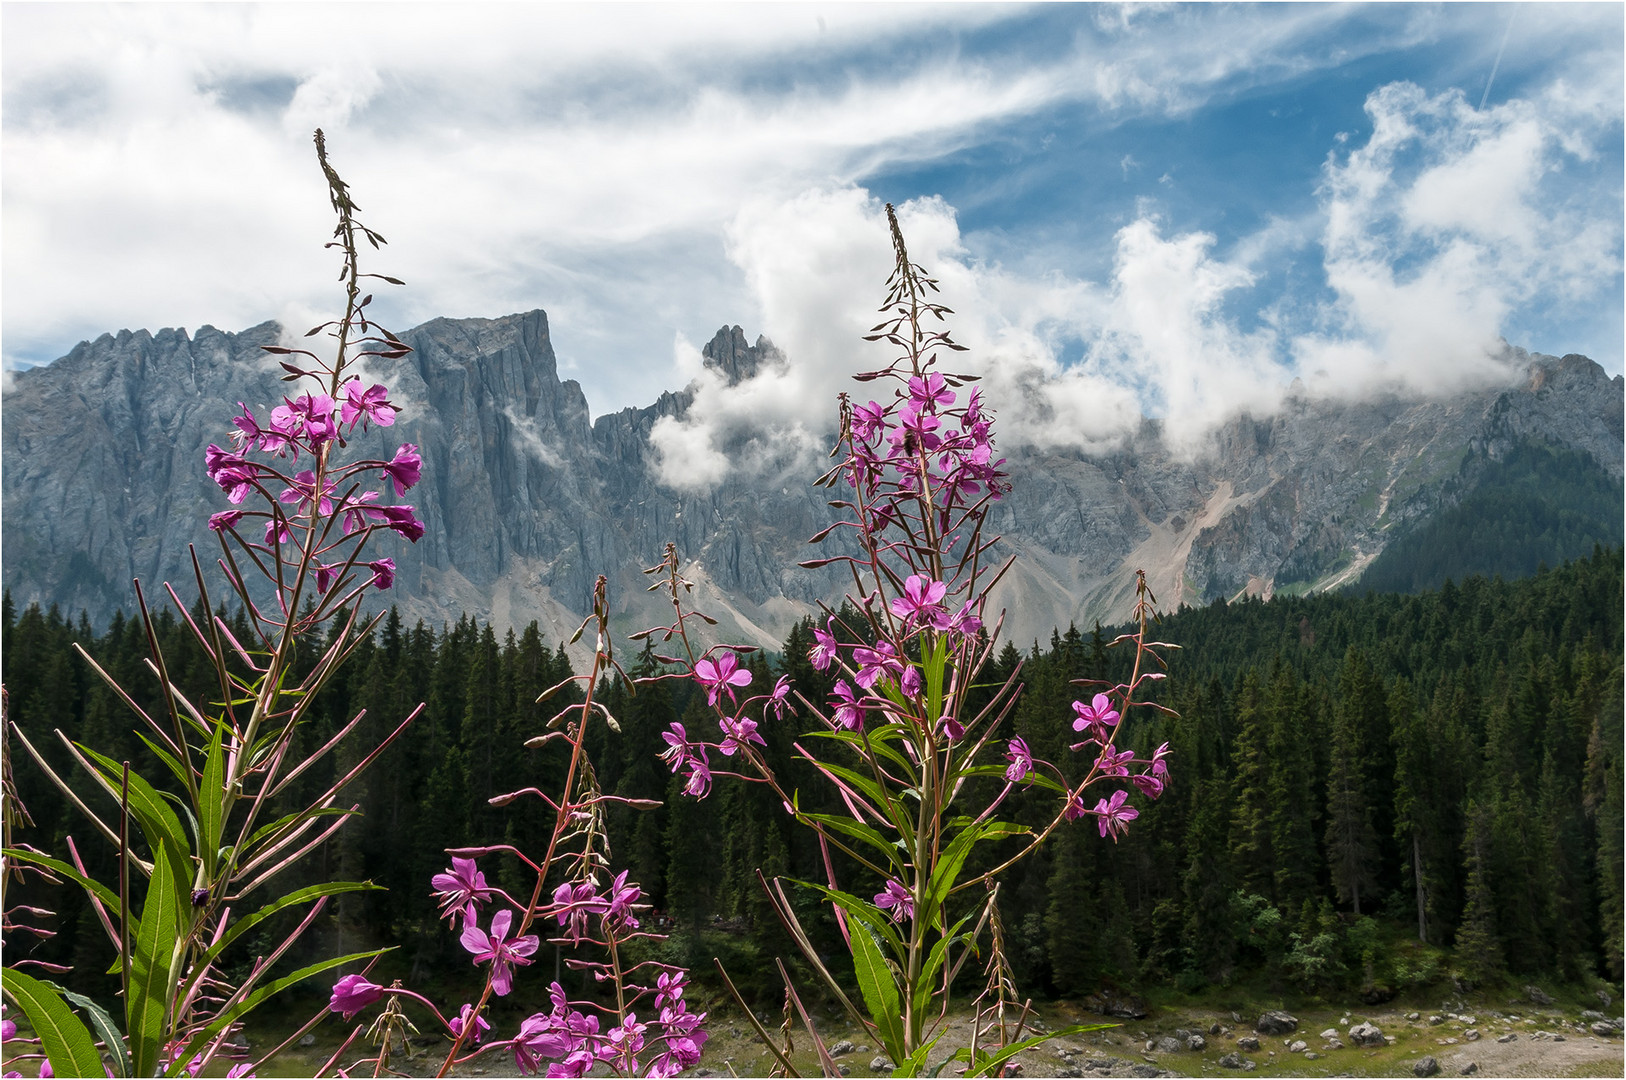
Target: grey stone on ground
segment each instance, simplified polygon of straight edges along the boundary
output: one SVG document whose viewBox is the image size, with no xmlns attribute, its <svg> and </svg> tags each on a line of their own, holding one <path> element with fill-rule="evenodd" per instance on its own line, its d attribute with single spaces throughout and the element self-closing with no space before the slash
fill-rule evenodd
<svg viewBox="0 0 1626 1080">
<path fill-rule="evenodd" d="M 1177 1040 L 1183 1041 L 1190 1037 L 1193 1032 L 1187 1029 L 1182 1028 L 1178 1028 L 1172 1033 Z"/>
<path fill-rule="evenodd" d="M 837 1069 L 838 1073 L 843 1076 L 851 1076 L 851 1071 L 850 1067 L 844 1064 L 838 1064 Z"/>
<path fill-rule="evenodd" d="M 1498 1043 L 1510 1043 L 1516 1040 L 1518 1037 L 1516 1033 L 1510 1032 L 1501 1036 L 1497 1040 Z"/>
<path fill-rule="evenodd" d="M 1529 1000 L 1538 1005 L 1543 1006 L 1550 1006 L 1554 1004 L 1554 1000 L 1538 987 L 1532 984 L 1524 987 L 1525 994 Z"/>
<path fill-rule="evenodd" d="M 1302 1040 L 1294 1040 L 1289 1043 L 1287 1048 L 1290 1053 L 1302 1053 L 1308 1049 L 1308 1044 Z"/>
<path fill-rule="evenodd" d="M 1428 1022 L 1431 1026 L 1439 1026 L 1445 1022 L 1445 1018 L 1440 1015 L 1429 1015 Z"/>
<path fill-rule="evenodd" d="M 1460 1075 L 1468 1076 L 1477 1074 L 1479 1070 L 1479 1066 L 1474 1062 L 1468 1062 L 1460 1071 Z"/>
<path fill-rule="evenodd" d="M 1348 1029 L 1348 1034 L 1354 1045 L 1362 1047 L 1375 1046 L 1382 1046 L 1386 1044 L 1384 1033 L 1378 1028 L 1367 1020 Z"/>
<path fill-rule="evenodd" d="M 1595 995 L 1606 1009 L 1611 1005 L 1613 1000 L 1611 995 L 1607 990 L 1599 989 Z"/>
<path fill-rule="evenodd" d="M 1154 1066 L 1142 1064 L 1131 1067 L 1129 1071 L 1131 1076 L 1148 1078 L 1171 1075 L 1171 1074 Z"/>
<path fill-rule="evenodd" d="M 1304 1056 L 1305 1060 L 1318 1060 L 1320 1055 L 1313 1051 L 1306 1051 L 1303 1056 Z"/>
<path fill-rule="evenodd" d="M 1335 1028 L 1329 1028 L 1323 1030 L 1320 1034 L 1319 1038 L 1329 1040 L 1338 1038 L 1340 1032 Z"/>
<path fill-rule="evenodd" d="M 1217 1022 L 1211 1024 L 1208 1030 L 1209 1035 L 1217 1035 L 1221 1034 L 1221 1025 Z"/>
<path fill-rule="evenodd" d="M 1326 1043 L 1323 1050 L 1332 1051 L 1344 1049 L 1345 1045 L 1341 1039 L 1334 1037 L 1326 1041 Z"/>
<path fill-rule="evenodd" d="M 1259 1040 L 1255 1036 L 1249 1035 L 1240 1037 L 1237 1041 L 1238 1048 L 1244 1051 L 1257 1052 L 1260 1048 Z"/>
<path fill-rule="evenodd" d="M 870 1061 L 869 1066 L 872 1071 L 890 1071 L 892 1067 L 891 1060 L 882 1055 L 877 1055 Z"/>
<path fill-rule="evenodd" d="M 314 1034 L 307 1034 L 299 1040 L 299 1047 L 309 1047 L 314 1045 L 316 1041 Z"/>
<path fill-rule="evenodd" d="M 1614 1037 L 1615 1031 L 1613 1024 L 1602 1021 L 1597 1021 L 1592 1024 L 1590 1029 L 1593 1035 L 1604 1038 Z"/>
<path fill-rule="evenodd" d="M 1438 1074 L 1440 1070 L 1439 1062 L 1432 1056 L 1424 1056 L 1413 1065 L 1413 1073 L 1418 1077 L 1430 1077 Z"/>
<path fill-rule="evenodd" d="M 1081 1077 L 1083 1073 L 1078 1069 L 1070 1066 L 1066 1066 L 1057 1069 L 1054 1075 L 1057 1077 L 1069 1077 L 1074 1078 Z"/>
<path fill-rule="evenodd" d="M 1477 1041 L 1481 1038 L 1481 1034 L 1479 1030 L 1474 1028 L 1469 1028 L 1464 1033 L 1465 1039 L 1470 1042 Z"/>
<path fill-rule="evenodd" d="M 1192 1034 L 1185 1040 L 1188 1049 L 1194 1052 L 1198 1052 L 1203 1051 L 1206 1047 L 1206 1040 L 1201 1034 Z"/>
<path fill-rule="evenodd" d="M 1221 1057 L 1218 1062 L 1222 1067 L 1232 1069 L 1242 1069 L 1244 1062 L 1240 1053 L 1234 1051 Z"/>
<path fill-rule="evenodd" d="M 1274 1010 L 1263 1013 L 1255 1024 L 1255 1031 L 1267 1035 L 1283 1035 L 1293 1032 L 1297 1026 L 1297 1019 L 1284 1011 Z"/>
<path fill-rule="evenodd" d="M 1257 1063 L 1251 1060 L 1248 1060 L 1243 1062 L 1243 1070 L 1251 1072 L 1257 1068 Z"/>
<path fill-rule="evenodd" d="M 1608 1019 L 1600 1012 L 1588 1009 L 1583 1011 L 1580 1015 L 1583 1021 L 1599 1021 Z"/>
<path fill-rule="evenodd" d="M 1181 1041 L 1171 1036 L 1160 1036 L 1155 1040 L 1155 1048 L 1156 1052 L 1165 1053 L 1171 1053 L 1180 1051 L 1184 1048 Z"/>
<path fill-rule="evenodd" d="M 828 1051 L 831 1057 L 837 1057 L 854 1052 L 855 1046 L 853 1042 L 849 1040 L 843 1039 L 830 1046 Z"/>
<path fill-rule="evenodd" d="M 1405 1018 L 1409 1021 L 1415 1022 L 1420 1019 L 1420 1013 L 1416 1012 L 1407 1013 Z"/>
</svg>

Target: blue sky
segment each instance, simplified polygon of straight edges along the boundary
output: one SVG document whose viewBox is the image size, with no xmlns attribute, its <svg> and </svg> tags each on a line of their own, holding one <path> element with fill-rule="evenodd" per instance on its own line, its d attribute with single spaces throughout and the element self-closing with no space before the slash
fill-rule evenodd
<svg viewBox="0 0 1626 1080">
<path fill-rule="evenodd" d="M 1581 352 L 1622 371 L 1622 5 L 614 5 L 6 5 L 3 19 L 0 339 L 8 369 L 50 361 L 82 339 L 125 327 L 242 328 L 272 317 L 303 327 L 327 317 L 333 301 L 325 203 L 308 136 L 320 124 L 369 221 L 392 241 L 374 268 L 408 279 L 378 310 L 400 329 L 436 315 L 487 316 L 547 308 L 563 377 L 580 379 L 597 414 L 700 378 L 701 399 L 691 420 L 663 432 L 673 482 L 706 483 L 731 467 L 718 449 L 729 430 L 752 425 L 807 442 L 829 429 L 829 398 L 846 374 L 876 361 L 858 341 L 888 268 L 882 202 L 900 204 L 914 253 L 938 273 L 1014 438 L 1094 448 L 1115 442 L 1143 410 L 1164 416 L 1192 442 L 1237 409 L 1268 410 L 1295 376 L 1319 394 L 1436 393 L 1509 375 L 1496 353 L 1499 337 L 1538 352 Z M 776 340 L 793 366 L 731 393 L 707 382 L 695 349 L 732 322 Z"/>
</svg>

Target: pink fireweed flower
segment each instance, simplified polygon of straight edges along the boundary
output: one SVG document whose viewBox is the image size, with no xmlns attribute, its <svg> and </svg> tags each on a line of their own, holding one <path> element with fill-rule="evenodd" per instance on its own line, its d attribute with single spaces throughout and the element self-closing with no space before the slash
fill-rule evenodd
<svg viewBox="0 0 1626 1080">
<path fill-rule="evenodd" d="M 893 599 L 890 606 L 893 613 L 904 620 L 906 625 L 929 625 L 938 630 L 946 629 L 949 624 L 949 617 L 942 603 L 948 587 L 944 582 L 936 581 L 925 575 L 918 574 L 909 576 L 904 583 L 904 595 Z"/>
<path fill-rule="evenodd" d="M 901 692 L 905 698 L 918 698 L 923 688 L 922 679 L 919 669 L 910 664 L 905 668 L 899 681 Z"/>
<path fill-rule="evenodd" d="M 724 718 L 720 720 L 720 726 L 726 737 L 717 748 L 724 756 L 731 756 L 750 742 L 765 746 L 765 742 L 757 732 L 758 725 L 756 721 L 745 717 L 738 718 Z"/>
<path fill-rule="evenodd" d="M 208 524 L 208 528 L 213 531 L 221 531 L 227 529 L 234 528 L 239 520 L 243 517 L 244 511 L 233 510 L 219 512 L 211 515 Z"/>
<path fill-rule="evenodd" d="M 686 990 L 688 973 L 680 968 L 672 971 L 662 971 L 657 978 L 655 1006 L 661 1008 L 679 1003 L 683 997 Z"/>
<path fill-rule="evenodd" d="M 1128 795 L 1125 789 L 1119 789 L 1108 799 L 1101 799 L 1092 812 L 1098 816 L 1100 835 L 1104 838 L 1111 834 L 1115 840 L 1127 831 L 1128 823 L 1138 817 L 1138 810 L 1125 804 Z"/>
<path fill-rule="evenodd" d="M 298 503 L 294 512 L 294 516 L 303 516 L 309 511 L 314 499 L 322 517 L 332 516 L 334 504 L 331 497 L 336 487 L 333 481 L 324 479 L 319 499 L 315 499 L 315 476 L 312 470 L 303 470 L 296 475 L 291 486 L 283 490 L 278 497 L 279 501 L 285 504 Z"/>
<path fill-rule="evenodd" d="M 469 1030 L 468 1043 L 478 1046 L 485 1032 L 489 1031 L 490 1025 L 483 1015 L 473 1015 L 473 1003 L 467 1003 L 462 1006 L 458 1016 L 447 1022 L 454 1038 L 461 1036 L 465 1030 Z M 474 1027 L 468 1028 L 472 1016 Z"/>
<path fill-rule="evenodd" d="M 388 557 L 368 563 L 369 568 L 373 570 L 374 575 L 371 581 L 372 586 L 381 590 L 390 589 L 393 584 L 396 568 L 393 558 Z"/>
<path fill-rule="evenodd" d="M 909 407 L 917 412 L 953 404 L 956 396 L 951 390 L 947 389 L 943 375 L 935 371 L 923 376 L 913 376 L 909 381 Z"/>
<path fill-rule="evenodd" d="M 712 776 L 708 761 L 702 755 L 692 759 L 689 763 L 689 774 L 683 790 L 685 794 L 698 799 L 704 799 L 709 793 L 712 782 Z"/>
<path fill-rule="evenodd" d="M 397 412 L 387 401 L 388 390 L 382 384 L 375 384 L 363 391 L 360 379 L 354 379 L 340 387 L 346 398 L 340 406 L 341 422 L 353 428 L 359 419 L 365 431 L 370 420 L 382 427 L 392 426 Z"/>
<path fill-rule="evenodd" d="M 876 894 L 874 899 L 877 906 L 883 909 L 891 909 L 893 919 L 900 922 L 907 918 L 912 918 L 914 913 L 914 900 L 907 890 L 899 881 L 888 879 L 883 892 Z"/>
<path fill-rule="evenodd" d="M 619 1059 L 629 1062 L 644 1048 L 647 1025 L 639 1022 L 635 1013 L 628 1012 L 622 1024 L 609 1030 L 605 1041 L 599 1048 L 598 1055 L 601 1060 L 612 1061 Z"/>
<path fill-rule="evenodd" d="M 957 741 L 965 735 L 965 726 L 951 714 L 945 713 L 939 719 L 939 726 L 946 739 L 952 742 Z"/>
<path fill-rule="evenodd" d="M 609 906 L 597 893 L 595 886 L 589 881 L 564 882 L 553 893 L 554 917 L 562 928 L 568 927 L 569 936 L 578 943 L 586 932 L 588 917 L 594 914 L 603 915 Z"/>
<path fill-rule="evenodd" d="M 787 710 L 794 716 L 796 711 L 789 705 L 788 698 L 792 685 L 788 675 L 780 675 L 764 706 L 764 716 L 771 710 L 775 719 L 782 721 Z"/>
<path fill-rule="evenodd" d="M 238 504 L 244 501 L 259 473 L 259 467 L 239 456 L 224 450 L 214 444 L 208 444 L 205 453 L 206 471 L 210 478 L 226 492 L 229 503 Z"/>
<path fill-rule="evenodd" d="M 1063 815 L 1066 821 L 1074 821 L 1084 816 L 1089 812 L 1082 801 L 1081 792 L 1070 792 L 1063 810 Z"/>
<path fill-rule="evenodd" d="M 809 653 L 810 662 L 816 670 L 822 672 L 828 670 L 838 656 L 836 640 L 834 636 L 833 617 L 828 620 L 828 631 L 813 627 L 815 642 Z"/>
<path fill-rule="evenodd" d="M 478 965 L 489 960 L 492 964 L 491 985 L 494 992 L 500 996 L 506 996 L 512 989 L 512 967 L 528 965 L 531 961 L 527 958 L 536 951 L 540 940 L 534 935 L 527 935 L 511 940 L 506 940 L 513 921 L 513 911 L 505 909 L 493 917 L 489 934 L 472 921 L 466 924 L 460 938 L 464 947 L 474 955 L 473 962 Z"/>
<path fill-rule="evenodd" d="M 8 1041 L 14 1039 L 17 1033 L 17 1025 L 9 1018 L 0 1019 L 0 1041 Z M 682 992 L 680 988 L 675 996 L 680 997 Z"/>
<path fill-rule="evenodd" d="M 274 409 L 272 413 L 272 425 L 280 431 L 293 435 L 303 434 L 314 447 L 338 437 L 338 424 L 334 415 L 335 403 L 327 394 L 305 394 L 291 401 L 284 397 L 285 405 Z"/>
<path fill-rule="evenodd" d="M 667 732 L 662 733 L 662 737 L 669 747 L 660 754 L 660 758 L 668 762 L 672 772 L 676 773 L 686 766 L 692 759 L 690 745 L 685 728 L 681 723 L 671 722 Z"/>
<path fill-rule="evenodd" d="M 466 925 L 476 920 L 479 906 L 491 899 L 493 894 L 474 859 L 454 856 L 449 870 L 434 875 L 431 881 L 440 904 L 442 917 L 452 919 L 458 914 L 463 914 Z"/>
<path fill-rule="evenodd" d="M 877 435 L 885 431 L 885 409 L 881 404 L 872 400 L 866 405 L 855 406 L 852 412 L 851 428 L 854 439 L 865 443 L 873 441 Z"/>
<path fill-rule="evenodd" d="M 1103 749 L 1096 764 L 1103 774 L 1117 776 L 1128 776 L 1127 765 L 1135 759 L 1132 751 L 1117 752 L 1114 746 L 1109 743 Z"/>
<path fill-rule="evenodd" d="M 1111 701 L 1106 694 L 1095 694 L 1090 706 L 1074 700 L 1072 707 L 1077 717 L 1073 723 L 1074 730 L 1080 732 L 1093 728 L 1098 729 L 1100 737 L 1105 737 L 1108 728 L 1117 724 L 1120 714 L 1111 708 Z"/>
<path fill-rule="evenodd" d="M 342 564 L 325 564 L 314 560 L 315 579 L 318 592 L 325 594 L 342 568 Z"/>
<path fill-rule="evenodd" d="M 517 1064 L 523 1075 L 534 1075 L 542 1070 L 542 1062 L 561 1059 L 572 1052 L 582 1041 L 580 1037 L 573 1034 L 557 1016 L 544 1013 L 536 1013 L 522 1021 L 517 1035 L 512 1043 Z"/>
<path fill-rule="evenodd" d="M 265 544 L 270 545 L 292 542 L 292 534 L 288 526 L 287 519 L 274 516 L 265 523 Z"/>
<path fill-rule="evenodd" d="M 1008 744 L 1007 755 L 1011 762 L 1005 774 L 1009 782 L 1014 783 L 1022 781 L 1033 769 L 1033 759 L 1029 747 L 1021 737 L 1012 737 Z"/>
<path fill-rule="evenodd" d="M 721 693 L 727 692 L 731 700 L 735 699 L 732 688 L 748 686 L 754 677 L 749 669 L 739 667 L 738 658 L 735 653 L 725 651 L 718 656 L 717 660 L 702 659 L 695 665 L 694 678 L 707 689 L 708 705 L 716 706 Z"/>
<path fill-rule="evenodd" d="M 383 995 L 383 987 L 368 981 L 363 975 L 353 974 L 341 978 L 333 987 L 329 1010 L 341 1014 L 347 1020 L 352 1018 L 362 1010 L 378 1001 Z"/>
<path fill-rule="evenodd" d="M 619 922 L 624 928 L 636 929 L 640 925 L 633 913 L 633 907 L 638 903 L 642 896 L 641 888 L 636 884 L 628 884 L 626 880 L 629 872 L 623 869 L 612 881 L 608 891 L 608 901 L 604 916 L 605 920 Z"/>
<path fill-rule="evenodd" d="M 888 672 L 901 676 L 904 666 L 897 656 L 896 651 L 889 642 L 881 640 L 873 648 L 858 647 L 853 650 L 853 659 L 860 667 L 855 679 L 860 688 L 868 690 Z"/>
<path fill-rule="evenodd" d="M 386 479 L 393 483 L 397 498 L 401 497 L 409 489 L 419 482 L 421 475 L 422 461 L 416 444 L 402 444 L 397 450 L 392 460 L 381 467 Z"/>
<path fill-rule="evenodd" d="M 393 530 L 410 541 L 415 542 L 424 535 L 425 529 L 423 523 L 416 518 L 414 507 L 410 505 L 377 507 L 377 512 L 383 516 L 387 527 Z"/>
<path fill-rule="evenodd" d="M 361 491 L 356 493 L 343 503 L 341 509 L 344 519 L 344 530 L 347 535 L 367 527 L 372 519 L 384 520 L 385 516 L 381 508 L 367 505 L 381 498 L 381 493 L 373 491 Z"/>
<path fill-rule="evenodd" d="M 225 1075 L 228 1080 L 257 1080 L 257 1075 L 252 1071 L 253 1063 L 243 1062 L 229 1068 Z"/>
<path fill-rule="evenodd" d="M 967 600 L 958 613 L 954 615 L 950 621 L 948 628 L 951 632 L 958 633 L 968 640 L 976 638 L 983 626 L 982 621 L 973 609 L 974 600 Z"/>
<path fill-rule="evenodd" d="M 857 730 L 862 724 L 862 711 L 854 690 L 845 680 L 838 680 L 833 691 L 836 705 L 833 720 L 836 725 L 847 730 Z"/>
</svg>

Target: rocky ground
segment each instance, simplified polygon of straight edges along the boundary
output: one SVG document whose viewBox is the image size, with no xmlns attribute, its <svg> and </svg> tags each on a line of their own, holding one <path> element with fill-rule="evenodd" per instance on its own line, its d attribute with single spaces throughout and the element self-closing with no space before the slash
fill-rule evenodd
<svg viewBox="0 0 1626 1080">
<path fill-rule="evenodd" d="M 1522 1003 L 1500 1009 L 1443 1008 L 1433 1013 L 1404 1010 L 1299 1011 L 1297 1015 L 1163 1009 L 1144 1019 L 1112 1019 L 1063 1003 L 1042 1010 L 1040 1021 L 1049 1031 L 1080 1023 L 1117 1022 L 1117 1028 L 1057 1038 L 1018 1056 L 1022 1077 L 1280 1076 L 1428 1076 L 1545 1077 L 1626 1075 L 1626 1050 L 1619 1007 L 1614 1015 Z M 771 1063 L 750 1037 L 748 1025 L 723 1020 L 716 1028 L 697 1076 L 764 1075 Z M 857 1032 L 832 1023 L 828 1037 L 843 1075 L 862 1077 L 890 1074 L 886 1061 Z M 956 1020 L 943 1046 L 964 1044 L 969 1024 Z M 809 1060 L 807 1074 L 816 1076 L 816 1065 Z"/>
</svg>

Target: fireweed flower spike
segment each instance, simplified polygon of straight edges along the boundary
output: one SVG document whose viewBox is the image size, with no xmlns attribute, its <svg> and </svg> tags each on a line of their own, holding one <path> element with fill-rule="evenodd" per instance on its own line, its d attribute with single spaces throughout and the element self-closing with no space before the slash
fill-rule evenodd
<svg viewBox="0 0 1626 1080">
<path fill-rule="evenodd" d="M 489 934 L 472 921 L 467 924 L 460 937 L 463 946 L 474 955 L 473 962 L 479 964 L 490 961 L 492 965 L 491 983 L 493 992 L 500 996 L 506 996 L 512 989 L 512 967 L 527 965 L 532 962 L 528 959 L 536 950 L 540 942 L 534 934 L 507 940 L 513 919 L 513 911 L 505 909 L 493 916 Z"/>
</svg>

